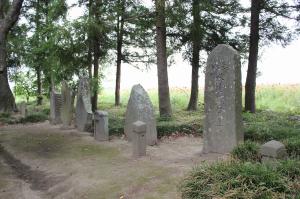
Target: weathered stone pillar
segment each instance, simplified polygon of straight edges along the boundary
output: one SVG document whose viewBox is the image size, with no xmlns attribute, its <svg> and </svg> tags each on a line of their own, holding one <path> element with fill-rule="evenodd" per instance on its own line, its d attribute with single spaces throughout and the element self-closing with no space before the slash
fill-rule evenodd
<svg viewBox="0 0 300 199">
<path fill-rule="evenodd" d="M 89 81 L 87 77 L 81 77 L 79 81 L 78 91 L 77 98 L 75 115 L 76 119 L 76 126 L 79 131 L 84 131 L 93 132 L 92 129 L 92 121 L 93 113 L 91 107 L 91 97 L 90 90 Z"/>
<path fill-rule="evenodd" d="M 108 121 L 108 113 L 104 111 L 96 111 L 94 114 L 94 136 L 97 141 L 105 141 L 109 140 L 109 136 Z"/>
<path fill-rule="evenodd" d="M 63 126 L 63 128 L 67 128 L 71 126 L 71 124 L 73 116 L 73 107 L 74 99 L 72 93 L 72 92 L 65 81 L 63 81 L 62 84 L 61 92 L 62 98 L 61 114 L 61 118 Z"/>
<path fill-rule="evenodd" d="M 61 107 L 62 103 L 61 94 L 55 91 L 51 91 L 50 98 L 50 123 L 56 125 L 61 123 Z"/>
<path fill-rule="evenodd" d="M 212 152 L 221 153 L 228 153 L 241 142 L 243 142 L 244 136 L 242 126 L 242 95 L 241 72 L 241 66 L 239 53 L 230 46 L 222 44 L 216 47 L 211 53 L 208 58 L 205 76 L 205 108 L 204 131 L 204 141 L 203 152 L 206 153 Z"/>
<path fill-rule="evenodd" d="M 27 115 L 27 107 L 26 102 L 22 101 L 19 106 L 19 111 L 22 117 L 25 118 Z"/>
<path fill-rule="evenodd" d="M 133 142 L 133 157 L 138 157 L 145 156 L 146 154 L 146 148 L 147 144 L 146 139 L 146 130 L 147 128 L 146 123 L 139 121 L 133 122 L 132 144 Z"/>
<path fill-rule="evenodd" d="M 146 136 L 147 144 L 150 145 L 155 145 L 157 142 L 157 137 L 156 120 L 152 103 L 148 95 L 148 94 L 143 87 L 139 84 L 133 86 L 131 92 L 129 100 L 127 106 L 127 108 L 125 116 L 125 121 L 124 132 L 130 142 L 132 139 L 133 126 L 131 125 L 136 121 L 141 121 L 145 123 L 146 123 L 147 129 Z"/>
</svg>

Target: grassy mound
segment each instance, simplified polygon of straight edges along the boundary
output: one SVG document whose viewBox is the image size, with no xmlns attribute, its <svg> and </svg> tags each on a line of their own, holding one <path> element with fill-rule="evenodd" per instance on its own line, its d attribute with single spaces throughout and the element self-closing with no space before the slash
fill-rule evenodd
<svg viewBox="0 0 300 199">
<path fill-rule="evenodd" d="M 300 179 L 299 166 L 300 162 L 295 160 L 289 160 L 281 163 L 278 167 L 274 168 L 268 167 L 259 163 L 254 163 L 237 161 L 219 162 L 212 165 L 203 165 L 194 169 L 183 181 L 180 187 L 183 199 L 216 198 L 271 198 L 300 198 Z"/>
<path fill-rule="evenodd" d="M 249 141 L 244 142 L 246 143 L 241 144 L 234 148 L 232 152 L 231 151 L 232 156 L 236 159 L 238 159 L 242 161 L 249 162 L 255 162 L 260 161 L 259 148 L 260 147 L 257 143 Z"/>
</svg>

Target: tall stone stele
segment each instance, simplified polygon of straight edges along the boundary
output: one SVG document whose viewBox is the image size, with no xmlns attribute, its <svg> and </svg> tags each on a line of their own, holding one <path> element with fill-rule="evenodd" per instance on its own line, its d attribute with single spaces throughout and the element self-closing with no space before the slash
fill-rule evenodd
<svg viewBox="0 0 300 199">
<path fill-rule="evenodd" d="M 56 91 L 53 88 L 50 94 L 50 123 L 54 125 L 62 123 L 61 118 L 61 109 L 62 101 L 61 94 Z"/>
<path fill-rule="evenodd" d="M 127 137 L 130 142 L 132 140 L 133 124 L 134 122 L 139 121 L 146 123 L 146 130 L 147 128 L 146 135 L 147 145 L 155 145 L 157 142 L 157 136 L 156 121 L 154 113 L 154 109 L 149 97 L 147 93 L 144 89 L 140 84 L 133 86 L 131 92 L 127 107 L 126 113 L 125 116 L 125 125 L 124 130 Z"/>
<path fill-rule="evenodd" d="M 228 153 L 244 139 L 242 119 L 242 95 L 241 72 L 240 54 L 229 45 L 221 44 L 214 48 L 208 58 L 205 76 L 205 108 L 204 131 L 204 141 L 203 152 L 208 153 L 212 152 L 219 153 Z"/>
<path fill-rule="evenodd" d="M 76 108 L 75 114 L 76 120 L 76 126 L 79 131 L 85 131 L 92 132 L 92 121 L 93 113 L 91 107 L 91 97 L 90 90 L 89 81 L 87 77 L 81 77 L 79 81 L 77 97 Z"/>
<path fill-rule="evenodd" d="M 61 91 L 62 99 L 61 114 L 61 118 L 63 126 L 63 128 L 67 128 L 71 126 L 72 118 L 73 118 L 74 102 L 74 98 L 72 90 L 69 88 L 68 84 L 64 81 L 63 80 L 62 85 Z"/>
</svg>

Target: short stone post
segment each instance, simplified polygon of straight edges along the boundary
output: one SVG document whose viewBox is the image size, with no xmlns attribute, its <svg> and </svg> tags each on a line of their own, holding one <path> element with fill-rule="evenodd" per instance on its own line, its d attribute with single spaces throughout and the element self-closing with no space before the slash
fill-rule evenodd
<svg viewBox="0 0 300 199">
<path fill-rule="evenodd" d="M 287 152 L 285 147 L 281 142 L 274 140 L 272 140 L 262 145 L 260 149 L 260 153 L 262 157 L 262 163 L 266 164 L 270 164 L 274 165 L 279 161 L 277 160 L 285 159 L 287 156 Z"/>
<path fill-rule="evenodd" d="M 146 132 L 147 126 L 146 128 L 146 123 L 145 123 L 141 121 L 137 121 L 133 123 L 132 144 L 133 142 L 133 157 L 138 157 L 145 156 L 146 154 L 146 148 L 147 144 L 146 137 Z"/>
<path fill-rule="evenodd" d="M 22 117 L 25 118 L 27 115 L 27 107 L 26 102 L 22 101 L 19 106 L 19 110 Z"/>
<path fill-rule="evenodd" d="M 109 136 L 108 121 L 108 113 L 104 111 L 96 111 L 94 114 L 94 136 L 97 141 L 105 141 L 109 140 Z"/>
</svg>

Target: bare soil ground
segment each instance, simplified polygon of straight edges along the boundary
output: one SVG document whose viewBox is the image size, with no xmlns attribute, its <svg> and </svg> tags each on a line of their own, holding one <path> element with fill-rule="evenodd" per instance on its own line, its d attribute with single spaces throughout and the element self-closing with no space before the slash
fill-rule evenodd
<svg viewBox="0 0 300 199">
<path fill-rule="evenodd" d="M 198 164 L 227 158 L 216 154 L 201 155 L 202 141 L 200 137 L 187 136 L 179 137 L 171 137 L 161 140 L 157 146 L 147 147 L 147 157 L 136 159 L 132 158 L 131 143 L 117 136 L 106 142 L 97 142 L 90 134 L 78 132 L 74 129 L 66 130 L 61 130 L 59 126 L 52 126 L 46 122 L 38 124 L 1 126 L 0 131 L 0 142 L 1 146 L 0 153 L 0 198 L 18 199 L 59 198 L 69 199 L 78 198 L 99 199 L 124 198 L 180 198 L 178 191 L 178 185 L 180 181 L 188 171 Z"/>
</svg>

